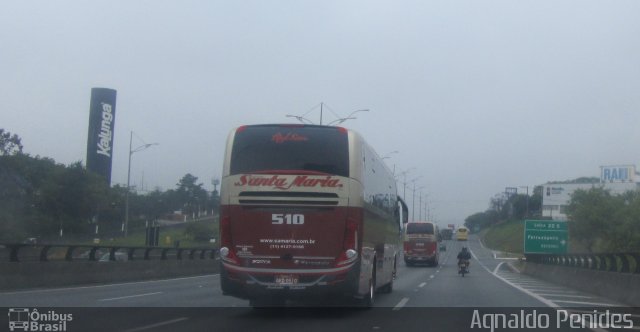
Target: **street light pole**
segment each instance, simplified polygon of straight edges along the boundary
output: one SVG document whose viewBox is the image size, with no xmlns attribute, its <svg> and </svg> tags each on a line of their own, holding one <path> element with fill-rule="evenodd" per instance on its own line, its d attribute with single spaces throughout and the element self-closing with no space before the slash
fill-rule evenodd
<svg viewBox="0 0 640 332">
<path fill-rule="evenodd" d="M 520 188 L 526 188 L 526 213 L 525 217 L 528 218 L 529 214 L 529 201 L 528 186 L 520 186 Z"/>
<path fill-rule="evenodd" d="M 158 145 L 158 143 L 151 143 L 142 145 L 132 150 L 132 143 L 133 133 L 131 130 L 130 137 L 130 142 L 128 162 L 127 185 L 127 190 L 125 196 L 125 218 L 124 222 L 122 226 L 122 231 L 124 232 L 124 236 L 127 237 L 128 235 L 129 207 L 130 185 L 131 160 L 133 153 L 141 151 L 146 149 L 154 145 Z"/>
<path fill-rule="evenodd" d="M 405 202 L 406 200 L 406 185 L 407 183 L 406 178 L 406 174 L 412 170 L 416 168 L 412 167 L 408 169 L 399 173 L 398 176 L 393 176 L 396 178 L 400 176 L 401 174 L 403 177 L 403 181 L 401 182 L 403 185 L 403 194 L 402 198 Z"/>
<path fill-rule="evenodd" d="M 411 181 L 413 185 L 412 203 L 412 220 L 415 221 L 415 189 L 416 191 L 415 184 L 416 180 L 417 180 L 422 176 L 418 176 Z"/>
</svg>

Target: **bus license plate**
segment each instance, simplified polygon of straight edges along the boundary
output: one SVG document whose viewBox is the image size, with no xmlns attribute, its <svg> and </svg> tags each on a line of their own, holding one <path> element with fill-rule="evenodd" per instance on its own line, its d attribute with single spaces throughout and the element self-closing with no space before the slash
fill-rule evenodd
<svg viewBox="0 0 640 332">
<path fill-rule="evenodd" d="M 275 279 L 275 283 L 281 285 L 293 285 L 298 283 L 298 276 L 296 275 L 276 275 Z"/>
<path fill-rule="evenodd" d="M 424 243 L 415 243 L 416 246 L 420 246 L 423 247 L 424 245 Z"/>
</svg>

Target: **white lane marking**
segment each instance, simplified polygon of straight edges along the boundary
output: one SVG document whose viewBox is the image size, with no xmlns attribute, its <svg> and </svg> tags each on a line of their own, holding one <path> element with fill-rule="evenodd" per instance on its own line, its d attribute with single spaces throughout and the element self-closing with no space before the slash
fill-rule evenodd
<svg viewBox="0 0 640 332">
<path fill-rule="evenodd" d="M 505 262 L 500 262 L 502 263 L 499 263 L 496 267 L 493 272 L 493 274 L 496 274 L 497 272 L 500 268 Z"/>
<path fill-rule="evenodd" d="M 182 318 L 179 318 L 167 321 L 154 324 L 136 328 L 127 330 L 123 332 L 135 332 L 152 329 L 162 326 L 171 324 L 186 320 L 188 320 L 188 318 L 184 317 L 180 317 Z"/>
<path fill-rule="evenodd" d="M 149 283 L 163 282 L 184 280 L 213 277 L 219 276 L 219 274 L 209 274 L 200 276 L 186 277 L 167 279 L 152 280 L 132 282 L 120 283 L 109 284 L 103 285 L 85 286 L 71 287 L 60 288 L 44 289 L 30 290 L 7 292 L 0 292 L 0 295 L 5 295 L 24 294 L 42 292 L 64 291 L 85 289 L 109 287 L 129 285 L 133 285 Z"/>
<path fill-rule="evenodd" d="M 493 274 L 490 269 L 489 269 L 483 264 L 478 260 L 474 252 L 470 250 L 471 253 L 480 266 L 484 268 L 488 272 L 504 282 L 526 294 L 534 298 L 543 303 L 549 307 L 555 308 L 560 307 L 553 302 L 546 299 L 530 291 L 519 286 L 514 283 L 509 281 L 498 274 Z"/>
<path fill-rule="evenodd" d="M 542 293 L 538 293 L 538 295 L 543 296 L 558 297 L 562 297 L 581 298 L 591 298 L 595 299 L 594 297 L 588 296 L 574 295 L 560 294 Z"/>
<path fill-rule="evenodd" d="M 425 286 L 426 284 L 426 282 L 422 282 L 419 286 L 421 288 Z"/>
<path fill-rule="evenodd" d="M 395 311 L 400 310 L 403 306 L 404 308 L 405 304 L 409 301 L 409 298 L 404 298 L 392 309 Z"/>
<path fill-rule="evenodd" d="M 434 277 L 434 275 L 430 275 L 430 277 L 428 278 L 433 279 Z"/>
<path fill-rule="evenodd" d="M 104 299 L 97 300 L 100 301 L 111 301 L 124 299 L 140 297 L 149 296 L 154 295 L 163 294 L 163 292 L 155 292 L 153 293 L 149 293 L 133 295 L 121 297 Z"/>
<path fill-rule="evenodd" d="M 619 305 L 609 303 L 589 302 L 574 301 L 558 300 L 554 300 L 555 302 L 566 303 L 577 304 L 581 304 L 593 306 L 607 306 L 614 307 Z"/>
<path fill-rule="evenodd" d="M 533 286 L 519 285 L 523 288 L 534 291 L 547 292 L 569 293 L 578 294 L 578 292 L 561 288 L 552 287 L 548 287 L 540 286 L 542 287 Z"/>
</svg>

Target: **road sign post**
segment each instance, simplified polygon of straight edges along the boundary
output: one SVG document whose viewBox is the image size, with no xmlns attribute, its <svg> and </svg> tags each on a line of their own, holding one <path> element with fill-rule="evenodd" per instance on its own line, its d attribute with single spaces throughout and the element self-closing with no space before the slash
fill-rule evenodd
<svg viewBox="0 0 640 332">
<path fill-rule="evenodd" d="M 568 232 L 567 223 L 564 221 L 538 220 L 526 220 L 524 230 L 524 254 L 543 253 L 561 254 L 567 252 L 568 242 Z"/>
</svg>

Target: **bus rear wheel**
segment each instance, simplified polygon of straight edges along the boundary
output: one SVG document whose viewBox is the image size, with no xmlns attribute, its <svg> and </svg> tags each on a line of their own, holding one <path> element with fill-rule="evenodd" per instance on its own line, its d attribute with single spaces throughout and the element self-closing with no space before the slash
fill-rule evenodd
<svg viewBox="0 0 640 332">
<path fill-rule="evenodd" d="M 369 308 L 373 307 L 375 298 L 375 281 L 376 283 L 375 274 L 375 266 L 374 264 L 370 279 L 369 280 L 369 286 L 368 291 L 365 297 L 358 301 L 359 306 L 363 308 Z"/>
</svg>

